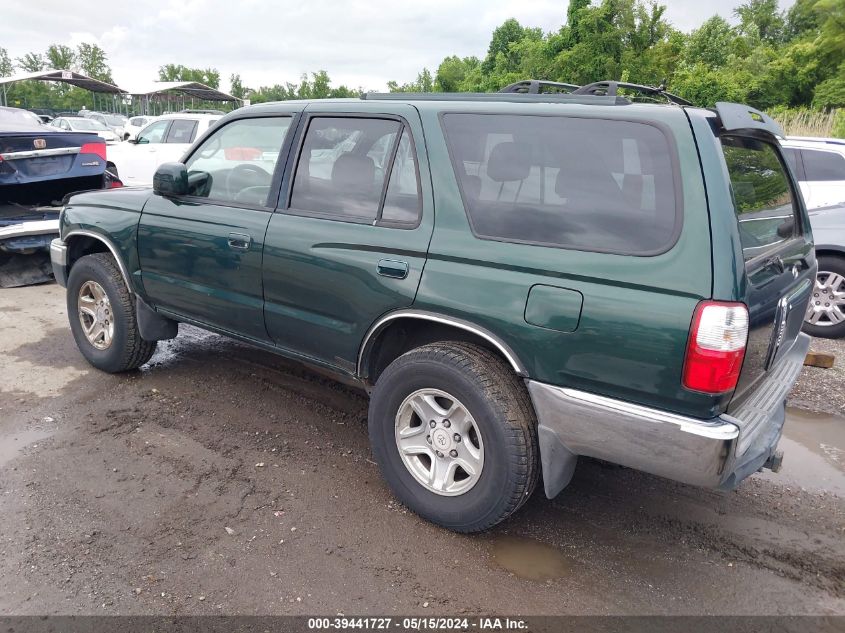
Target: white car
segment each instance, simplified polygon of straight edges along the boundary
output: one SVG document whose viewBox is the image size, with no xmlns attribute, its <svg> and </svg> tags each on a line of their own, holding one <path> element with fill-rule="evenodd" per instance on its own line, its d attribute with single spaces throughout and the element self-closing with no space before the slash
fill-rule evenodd
<svg viewBox="0 0 845 633">
<path fill-rule="evenodd" d="M 124 128 L 126 124 L 126 117 L 120 114 L 96 112 L 82 109 L 79 113 L 80 116 L 98 121 L 115 133 L 121 140 L 125 138 L 125 132 Z"/>
<path fill-rule="evenodd" d="M 136 137 L 118 145 L 109 147 L 107 151 L 108 161 L 114 164 L 119 178 L 127 186 L 152 186 L 153 175 L 160 164 L 179 160 L 195 140 L 204 134 L 222 115 L 178 113 L 162 116 L 141 130 Z"/>
<path fill-rule="evenodd" d="M 149 115 L 141 115 L 129 118 L 127 123 L 124 127 L 124 140 L 135 138 L 138 133 L 139 132 L 148 125 L 158 119 L 158 117 Z"/>
<path fill-rule="evenodd" d="M 56 117 L 49 125 L 66 131 L 95 133 L 105 140 L 106 144 L 109 145 L 119 142 L 121 139 L 111 130 L 100 122 L 93 119 L 78 117 Z"/>
<path fill-rule="evenodd" d="M 799 183 L 805 203 L 808 209 L 824 207 L 845 202 L 845 139 L 802 137 L 788 137 L 780 143 L 784 149 L 784 153 Z"/>
</svg>

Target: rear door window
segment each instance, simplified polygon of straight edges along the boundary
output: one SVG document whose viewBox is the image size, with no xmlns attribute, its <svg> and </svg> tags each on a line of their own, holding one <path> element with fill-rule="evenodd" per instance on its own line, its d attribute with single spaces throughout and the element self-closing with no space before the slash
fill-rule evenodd
<svg viewBox="0 0 845 633">
<path fill-rule="evenodd" d="M 744 256 L 748 260 L 772 250 L 798 233 L 793 192 L 783 163 L 775 146 L 769 143 L 745 137 L 723 136 L 721 140 L 728 171 Z"/>
<path fill-rule="evenodd" d="M 807 181 L 819 182 L 828 181 L 845 181 L 845 157 L 835 152 L 807 150 L 801 150 Z"/>
<path fill-rule="evenodd" d="M 448 113 L 443 118 L 451 158 L 474 234 L 481 238 L 591 251 L 644 255 L 656 254 L 671 248 L 679 235 L 681 218 L 672 143 L 662 131 L 655 126 L 634 122 L 553 116 L 492 115 Z"/>
<path fill-rule="evenodd" d="M 194 139 L 198 122 L 196 120 L 182 119 L 174 119 L 168 131 L 165 143 L 191 143 Z"/>
</svg>

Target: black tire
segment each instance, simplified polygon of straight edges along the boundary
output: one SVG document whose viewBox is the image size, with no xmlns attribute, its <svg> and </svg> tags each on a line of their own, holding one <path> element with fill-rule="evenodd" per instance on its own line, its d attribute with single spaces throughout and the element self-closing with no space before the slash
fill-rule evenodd
<svg viewBox="0 0 845 633">
<path fill-rule="evenodd" d="M 110 172 L 114 175 L 114 177 L 119 179 L 119 174 L 117 168 L 115 164 L 111 162 L 108 162 L 106 166 L 106 170 Z"/>
<path fill-rule="evenodd" d="M 815 325 L 805 321 L 803 328 L 804 331 L 814 337 L 835 339 L 845 337 L 845 321 L 836 324 L 820 325 Z M 845 277 L 845 257 L 833 255 L 823 255 L 818 257 L 818 266 L 819 274 L 832 273 Z M 813 296 L 811 296 L 811 301 L 818 301 L 820 298 L 814 295 L 818 294 L 818 288 L 814 288 Z"/>
<path fill-rule="evenodd" d="M 438 342 L 411 350 L 393 361 L 379 377 L 371 395 L 369 410 L 369 435 L 374 456 L 384 477 L 400 501 L 423 518 L 451 530 L 466 533 L 486 530 L 510 516 L 529 498 L 536 486 L 539 475 L 539 454 L 535 415 L 525 385 L 507 364 L 488 350 L 464 342 Z M 443 496 L 424 487 L 410 472 L 403 462 L 394 436 L 397 413 L 406 397 L 420 389 L 437 389 L 452 395 L 468 409 L 483 436 L 484 461 L 478 481 L 467 491 L 456 496 Z"/>
<path fill-rule="evenodd" d="M 134 369 L 146 363 L 152 356 L 156 348 L 156 341 L 144 341 L 139 334 L 134 303 L 120 271 L 113 257 L 106 253 L 98 253 L 82 257 L 74 263 L 69 275 L 67 287 L 67 308 L 71 330 L 77 345 L 86 360 L 95 367 L 108 373 L 118 373 Z M 87 338 L 80 323 L 78 305 L 80 288 L 88 281 L 97 282 L 104 290 L 111 305 L 111 315 L 114 321 L 114 334 L 110 346 L 105 349 L 97 349 Z"/>
</svg>

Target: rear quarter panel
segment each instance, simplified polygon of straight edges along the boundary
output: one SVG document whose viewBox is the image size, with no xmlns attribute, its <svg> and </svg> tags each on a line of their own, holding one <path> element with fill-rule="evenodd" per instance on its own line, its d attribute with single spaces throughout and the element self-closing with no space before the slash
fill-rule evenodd
<svg viewBox="0 0 845 633">
<path fill-rule="evenodd" d="M 435 107 L 422 112 L 435 190 L 436 226 L 415 307 L 454 316 L 485 327 L 513 349 L 532 379 L 704 417 L 715 414 L 720 403 L 708 396 L 688 392 L 681 387 L 682 367 L 692 314 L 697 303 L 712 293 L 710 238 L 707 201 L 698 158 L 688 120 L 680 108 L 666 107 L 656 117 L 655 106 L 596 107 L 530 104 L 523 112 L 535 114 L 556 114 L 650 122 L 657 119 L 666 126 L 677 147 L 683 223 L 676 245 L 663 254 L 652 256 L 625 256 L 478 239 L 471 232 Z M 575 331 L 563 332 L 529 323 L 524 316 L 530 288 L 539 284 L 575 291 L 584 297 L 581 312 Z M 476 111 L 512 113 L 518 110 L 511 104 L 475 104 Z M 453 104 L 442 104 L 442 112 L 458 111 Z"/>
</svg>

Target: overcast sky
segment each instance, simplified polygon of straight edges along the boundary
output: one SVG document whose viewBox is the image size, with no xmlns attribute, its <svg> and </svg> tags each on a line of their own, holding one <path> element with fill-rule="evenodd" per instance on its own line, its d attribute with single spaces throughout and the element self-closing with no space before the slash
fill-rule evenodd
<svg viewBox="0 0 845 633">
<path fill-rule="evenodd" d="M 454 54 L 484 56 L 493 29 L 511 16 L 525 25 L 555 31 L 565 19 L 567 0 L 426 0 L 406 3 L 400 0 L 354 0 L 342 2 L 323 0 L 274 1 L 270 0 L 147 0 L 129 3 L 118 0 L 96 3 L 61 0 L 0 0 L 0 43 L 14 59 L 30 51 L 44 51 L 52 42 L 74 46 L 82 42 L 97 43 L 107 51 L 116 82 L 124 87 L 156 79 L 158 66 L 168 63 L 217 68 L 221 73 L 221 88 L 228 89 L 230 73 L 238 72 L 249 87 L 296 81 L 302 72 L 326 69 L 334 84 L 384 90 L 387 80 L 411 81 L 424 66 L 434 71 L 444 56 Z M 740 0 L 665 0 L 669 21 L 686 32 L 716 12 L 729 19 Z M 779 0 L 782 7 L 790 6 L 794 0 Z"/>
</svg>

